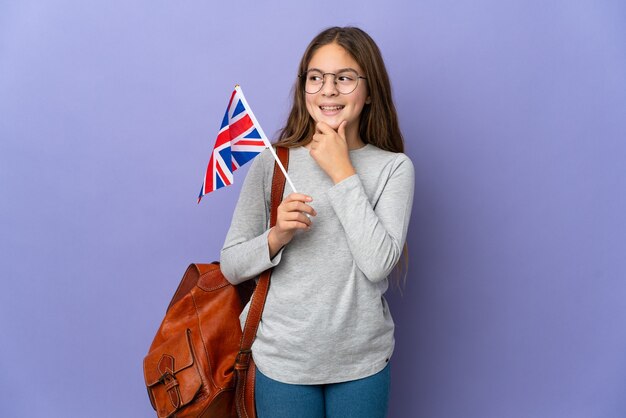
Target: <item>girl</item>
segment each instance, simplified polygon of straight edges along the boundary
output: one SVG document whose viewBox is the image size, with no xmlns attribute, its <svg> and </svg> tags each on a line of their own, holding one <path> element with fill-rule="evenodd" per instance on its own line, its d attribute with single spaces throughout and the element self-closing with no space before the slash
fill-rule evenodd
<svg viewBox="0 0 626 418">
<path fill-rule="evenodd" d="M 386 415 L 390 378 L 390 360 L 394 347 L 394 324 L 384 294 L 388 287 L 388 276 L 399 260 L 405 241 L 412 205 L 415 172 L 410 159 L 405 155 L 387 73 L 378 47 L 365 31 L 352 27 L 334 27 L 321 32 L 308 46 L 300 63 L 291 112 L 276 144 L 290 148 L 289 176 L 302 193 L 287 194 L 278 209 L 276 226 L 268 230 L 271 186 L 274 160 L 268 149 L 255 159 L 244 182 L 221 255 L 221 270 L 231 283 L 236 284 L 254 278 L 268 268 L 274 268 L 263 314 L 252 349 L 256 366 L 255 401 L 259 418 L 306 417 L 382 417 Z M 248 313 L 249 303 L 240 316 L 242 328 Z"/>
</svg>

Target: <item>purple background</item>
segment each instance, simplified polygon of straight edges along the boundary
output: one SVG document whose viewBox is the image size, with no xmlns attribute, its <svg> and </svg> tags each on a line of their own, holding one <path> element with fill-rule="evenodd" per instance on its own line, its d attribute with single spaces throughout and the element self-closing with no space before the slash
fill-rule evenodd
<svg viewBox="0 0 626 418">
<path fill-rule="evenodd" d="M 273 136 L 285 119 L 298 60 L 311 37 L 329 25 L 359 25 L 370 33 L 380 46 L 387 63 L 409 155 L 416 166 L 416 194 L 409 235 L 410 271 L 403 297 L 395 290 L 387 294 L 397 326 L 390 416 L 435 418 L 626 417 L 626 7 L 624 1 L 422 1 L 412 2 L 348 1 L 284 2 L 134 1 L 18 1 L 0 4 L 0 275 L 0 417 L 153 417 L 143 382 L 142 360 L 187 263 L 217 260 L 247 166 L 235 175 L 236 185 L 209 195 L 197 206 L 196 195 L 232 85 L 240 83 L 266 132 Z"/>
</svg>

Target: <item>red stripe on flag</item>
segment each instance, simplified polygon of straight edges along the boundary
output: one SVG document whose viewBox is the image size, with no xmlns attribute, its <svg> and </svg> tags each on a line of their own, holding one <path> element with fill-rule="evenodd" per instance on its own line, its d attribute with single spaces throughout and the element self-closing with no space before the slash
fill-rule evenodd
<svg viewBox="0 0 626 418">
<path fill-rule="evenodd" d="M 218 172 L 225 186 L 227 186 L 231 184 L 227 177 L 225 175 L 220 165 L 221 164 L 216 164 L 216 169 Z"/>
<path fill-rule="evenodd" d="M 248 114 L 246 115 L 234 123 L 230 124 L 229 129 L 231 139 L 236 138 L 251 128 L 253 124 Z"/>
<path fill-rule="evenodd" d="M 239 140 L 241 141 L 233 142 L 233 146 L 246 145 L 263 146 L 266 144 L 261 140 Z"/>
<path fill-rule="evenodd" d="M 229 128 L 227 127 L 226 129 L 219 133 L 214 146 L 214 149 L 219 147 L 225 143 L 229 142 L 230 140 Z"/>
<path fill-rule="evenodd" d="M 237 92 L 236 88 L 232 93 L 227 107 L 227 112 L 229 115 L 230 118 L 230 109 L 234 98 Z"/>
<path fill-rule="evenodd" d="M 205 186 L 202 194 L 206 194 L 214 190 L 213 185 L 213 164 L 214 160 L 213 157 L 213 153 L 211 153 L 210 161 L 209 161 L 207 169 L 205 176 Z"/>
</svg>

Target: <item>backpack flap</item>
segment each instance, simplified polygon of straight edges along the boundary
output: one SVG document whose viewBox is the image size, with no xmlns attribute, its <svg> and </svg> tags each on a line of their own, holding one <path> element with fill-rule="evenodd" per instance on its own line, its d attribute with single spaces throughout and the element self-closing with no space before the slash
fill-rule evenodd
<svg viewBox="0 0 626 418">
<path fill-rule="evenodd" d="M 198 365 L 195 359 L 191 342 L 191 331 L 188 329 L 176 337 L 168 340 L 150 352 L 144 359 L 144 377 L 152 405 L 157 412 L 159 418 L 169 417 L 179 409 L 193 400 L 194 396 L 198 393 L 202 383 L 200 375 L 197 369 Z"/>
</svg>

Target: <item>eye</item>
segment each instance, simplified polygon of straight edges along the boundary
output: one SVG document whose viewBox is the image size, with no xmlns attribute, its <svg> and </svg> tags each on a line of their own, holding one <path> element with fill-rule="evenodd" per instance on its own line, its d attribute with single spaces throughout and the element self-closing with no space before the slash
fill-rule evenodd
<svg viewBox="0 0 626 418">
<path fill-rule="evenodd" d="M 307 81 L 312 82 L 320 82 L 323 80 L 323 76 L 320 72 L 314 71 L 315 72 L 311 72 L 307 73 Z"/>
<path fill-rule="evenodd" d="M 356 76 L 350 72 L 345 72 L 337 75 L 337 80 L 338 82 L 347 83 L 353 82 L 356 78 Z"/>
</svg>

